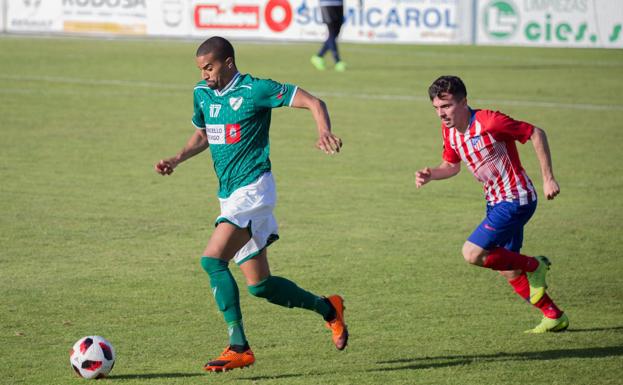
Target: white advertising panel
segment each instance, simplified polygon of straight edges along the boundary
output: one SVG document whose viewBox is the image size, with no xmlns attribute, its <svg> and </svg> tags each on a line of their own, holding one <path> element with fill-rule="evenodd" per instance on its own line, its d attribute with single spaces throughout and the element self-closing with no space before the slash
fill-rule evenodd
<svg viewBox="0 0 623 385">
<path fill-rule="evenodd" d="M 294 10 L 290 0 L 270 0 L 266 1 L 254 0 L 232 0 L 227 2 L 216 0 L 192 0 L 192 34 L 198 36 L 222 35 L 223 36 L 256 39 L 295 39 L 295 33 Z"/>
<path fill-rule="evenodd" d="M 623 48 L 623 34 L 621 30 L 623 23 L 623 1 L 616 0 L 479 0 L 477 18 L 477 44 L 514 45 Z"/>
<path fill-rule="evenodd" d="M 19 1 L 13 0 L 7 0 L 6 7 L 6 24 L 5 28 L 9 31 L 22 32 L 56 32 L 61 31 L 62 27 L 61 18 L 61 0 L 23 0 Z"/>
<path fill-rule="evenodd" d="M 215 0 L 192 0 L 192 35 L 207 36 L 218 34 L 223 36 L 262 39 L 291 40 L 319 40 L 324 38 L 327 32 L 316 0 L 234 0 L 226 2 Z M 458 6 L 459 0 L 366 0 L 361 3 L 357 0 L 346 0 L 345 5 L 345 22 L 341 34 L 342 41 L 363 42 L 378 42 L 443 43 L 460 42 Z"/>
<path fill-rule="evenodd" d="M 623 48 L 623 0 L 345 0 L 345 21 L 340 36 L 341 41 L 384 43 L 516 45 L 566 47 Z M 322 21 L 318 0 L 0 0 L 0 31 L 82 34 L 174 36 L 203 38 L 214 35 L 236 38 L 279 41 L 321 41 L 327 36 L 327 30 Z"/>
<path fill-rule="evenodd" d="M 181 37 L 190 35 L 191 19 L 191 14 L 190 0 L 161 0 L 159 1 L 148 1 L 147 6 L 147 34 L 152 35 L 177 36 Z"/>
<path fill-rule="evenodd" d="M 359 1 L 345 2 L 348 6 L 345 10 L 345 23 L 342 36 L 342 40 L 351 41 L 418 43 L 457 43 L 461 41 L 460 28 L 461 21 L 458 12 L 460 0 L 413 0 L 409 1 L 365 0 L 360 8 Z M 314 21 L 319 22 L 321 18 L 318 9 L 315 9 Z"/>
<path fill-rule="evenodd" d="M 63 31 L 69 33 L 137 35 L 144 35 L 147 31 L 147 8 L 146 4 L 147 0 L 62 0 L 62 9 Z"/>
<path fill-rule="evenodd" d="M 4 32 L 5 31 L 5 27 L 4 23 L 5 19 L 5 8 L 6 4 L 4 0 L 0 0 L 0 32 Z"/>
</svg>

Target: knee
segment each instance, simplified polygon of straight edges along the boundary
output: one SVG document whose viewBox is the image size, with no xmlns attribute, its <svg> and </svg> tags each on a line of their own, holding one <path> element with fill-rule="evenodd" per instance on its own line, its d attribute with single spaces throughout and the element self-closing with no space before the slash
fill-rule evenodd
<svg viewBox="0 0 623 385">
<path fill-rule="evenodd" d="M 483 249 L 468 242 L 466 242 L 463 246 L 462 250 L 462 254 L 466 262 L 474 265 L 481 266 L 483 265 L 486 254 L 486 250 Z"/>
<path fill-rule="evenodd" d="M 273 286 L 271 283 L 271 278 L 273 277 L 269 277 L 254 285 L 250 285 L 247 287 L 250 294 L 256 297 L 268 299 L 271 297 L 273 290 Z"/>
<path fill-rule="evenodd" d="M 204 271 L 210 275 L 216 272 L 228 269 L 228 262 L 220 259 L 211 257 L 203 256 L 200 261 L 202 267 Z"/>
</svg>

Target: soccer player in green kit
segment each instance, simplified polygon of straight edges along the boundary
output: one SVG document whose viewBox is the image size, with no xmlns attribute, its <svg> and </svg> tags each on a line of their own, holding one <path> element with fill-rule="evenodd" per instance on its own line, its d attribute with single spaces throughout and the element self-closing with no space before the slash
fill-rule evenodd
<svg viewBox="0 0 623 385">
<path fill-rule="evenodd" d="M 155 170 L 162 175 L 170 175 L 180 163 L 209 148 L 219 182 L 218 196 L 222 212 L 216 220 L 216 226 L 201 258 L 201 265 L 208 275 L 215 300 L 228 326 L 229 344 L 221 355 L 204 366 L 205 371 L 224 371 L 251 365 L 256 361 L 244 333 L 237 285 L 228 267 L 229 261 L 233 259 L 239 266 L 246 280 L 248 291 L 253 295 L 285 307 L 298 307 L 314 311 L 322 316 L 331 332 L 336 349 L 342 350 L 347 346 L 348 333 L 344 318 L 343 298 L 338 295 L 323 297 L 308 292 L 286 278 L 271 275 L 267 258 L 267 247 L 278 238 L 277 225 L 273 212 L 276 200 L 275 187 L 269 156 L 269 130 L 272 108 L 284 106 L 310 109 L 318 130 L 317 148 L 328 154 L 338 153 L 342 145 L 341 139 L 332 134 L 329 115 L 325 103 L 297 86 L 254 77 L 237 71 L 233 46 L 228 40 L 216 36 L 208 39 L 199 46 L 196 53 L 196 63 L 201 72 L 201 80 L 194 89 L 194 111 L 192 122 L 196 129 L 184 148 L 176 156 L 160 160 L 155 166 Z"/>
</svg>

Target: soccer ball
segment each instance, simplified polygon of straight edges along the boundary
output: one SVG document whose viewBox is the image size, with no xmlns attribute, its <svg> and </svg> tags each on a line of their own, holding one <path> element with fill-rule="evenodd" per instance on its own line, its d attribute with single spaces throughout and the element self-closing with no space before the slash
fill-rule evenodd
<svg viewBox="0 0 623 385">
<path fill-rule="evenodd" d="M 113 368 L 115 361 L 115 352 L 111 343 L 101 336 L 85 336 L 75 343 L 70 351 L 70 363 L 77 374 L 81 377 L 89 379 L 106 377 Z"/>
</svg>

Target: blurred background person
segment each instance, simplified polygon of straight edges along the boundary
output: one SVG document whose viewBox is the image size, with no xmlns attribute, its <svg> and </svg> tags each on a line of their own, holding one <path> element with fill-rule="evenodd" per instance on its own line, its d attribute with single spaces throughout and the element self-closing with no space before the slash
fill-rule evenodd
<svg viewBox="0 0 623 385">
<path fill-rule="evenodd" d="M 346 71 L 346 63 L 341 61 L 337 44 L 337 39 L 342 27 L 344 20 L 344 4 L 343 0 L 319 0 L 319 4 L 321 11 L 323 23 L 327 25 L 328 30 L 328 34 L 327 38 L 320 49 L 317 54 L 311 57 L 311 64 L 318 70 L 326 70 L 326 64 L 324 56 L 330 50 L 335 63 L 334 69 L 339 72 Z"/>
</svg>

